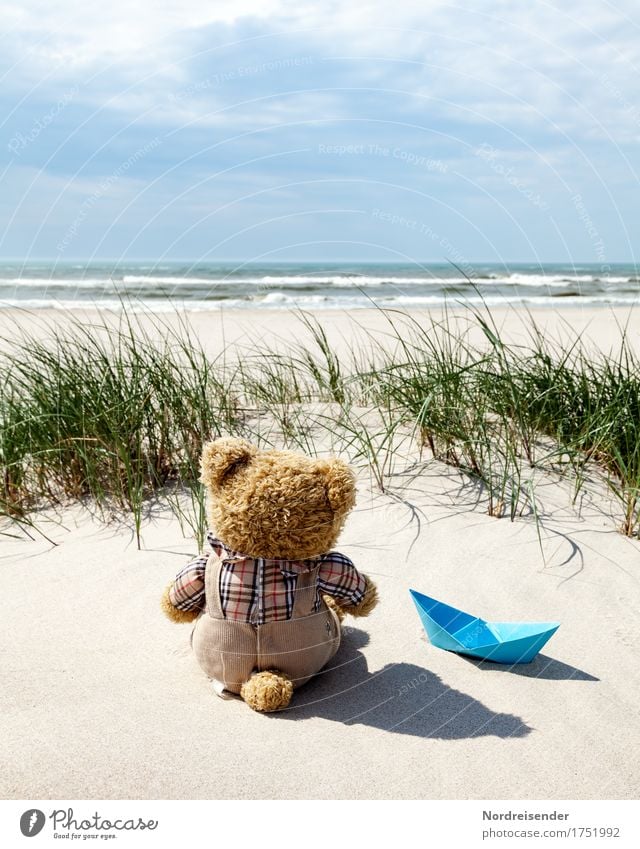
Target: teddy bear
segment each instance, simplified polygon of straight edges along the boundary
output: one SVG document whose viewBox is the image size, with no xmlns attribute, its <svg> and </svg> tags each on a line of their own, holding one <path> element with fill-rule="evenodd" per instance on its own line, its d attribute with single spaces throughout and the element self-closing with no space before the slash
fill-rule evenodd
<svg viewBox="0 0 640 849">
<path fill-rule="evenodd" d="M 212 530 L 207 534 L 209 551 L 187 565 L 166 588 L 162 600 L 163 611 L 173 622 L 194 622 L 191 643 L 196 658 L 222 698 L 240 697 L 253 709 L 263 713 L 287 708 L 294 691 L 322 669 L 339 649 L 343 615 L 367 616 L 377 604 L 378 594 L 373 580 L 358 571 L 349 558 L 333 549 L 355 500 L 355 475 L 341 459 L 314 459 L 288 450 L 261 450 L 242 438 L 222 437 L 204 445 L 201 462 L 201 480 L 207 490 L 208 514 Z"/>
</svg>

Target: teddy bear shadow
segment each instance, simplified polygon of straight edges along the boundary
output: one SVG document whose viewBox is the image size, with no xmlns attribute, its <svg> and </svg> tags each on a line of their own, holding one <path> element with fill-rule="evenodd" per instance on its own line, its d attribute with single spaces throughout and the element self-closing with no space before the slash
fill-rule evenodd
<svg viewBox="0 0 640 849">
<path fill-rule="evenodd" d="M 320 717 L 349 725 L 361 724 L 396 733 L 435 739 L 462 739 L 484 736 L 506 738 L 527 736 L 532 730 L 519 716 L 493 711 L 476 699 L 445 684 L 440 677 L 431 671 L 413 664 L 403 662 L 388 664 L 377 672 L 369 673 L 365 657 L 359 649 L 368 643 L 367 633 L 351 627 L 332 662 L 294 695 L 294 700 L 289 708 L 268 716 L 295 720 L 314 717 Z"/>
</svg>

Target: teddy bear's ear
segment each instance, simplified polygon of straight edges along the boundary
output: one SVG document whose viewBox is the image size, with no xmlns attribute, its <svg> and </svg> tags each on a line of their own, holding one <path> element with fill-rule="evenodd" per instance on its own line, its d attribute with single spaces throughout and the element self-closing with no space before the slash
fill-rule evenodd
<svg viewBox="0 0 640 849">
<path fill-rule="evenodd" d="M 328 460 L 326 467 L 326 490 L 328 499 L 335 513 L 347 513 L 355 503 L 355 475 L 345 463 L 338 459 Z"/>
<path fill-rule="evenodd" d="M 201 461 L 201 481 L 207 486 L 219 486 L 225 478 L 231 475 L 240 468 L 246 465 L 256 453 L 256 448 L 245 440 L 231 437 L 224 437 L 205 444 L 203 449 Z"/>
</svg>

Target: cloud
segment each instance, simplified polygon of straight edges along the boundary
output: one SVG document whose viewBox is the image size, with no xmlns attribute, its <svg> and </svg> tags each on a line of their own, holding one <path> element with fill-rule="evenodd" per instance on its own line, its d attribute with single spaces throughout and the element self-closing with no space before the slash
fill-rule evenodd
<svg viewBox="0 0 640 849">
<path fill-rule="evenodd" d="M 542 233 L 541 212 L 529 195 L 539 193 L 560 221 L 568 187 L 586 197 L 594 220 L 600 213 L 612 230 L 632 218 L 634 178 L 624 154 L 640 135 L 640 108 L 635 105 L 635 82 L 640 64 L 637 13 L 630 1 L 617 0 L 617 8 L 600 0 L 516 3 L 499 0 L 454 5 L 438 0 L 346 3 L 342 0 L 240 0 L 236 2 L 118 1 L 92 8 L 62 0 L 55 4 L 27 0 L 1 8 L 6 70 L 0 96 L 6 139 L 26 139 L 15 155 L 20 181 L 5 180 L 13 233 L 42 226 L 45 250 L 53 224 L 74 217 L 77 204 L 156 135 L 163 141 L 93 206 L 75 243 L 109 228 L 116 202 L 143 194 L 137 208 L 169 205 L 162 217 L 163 233 L 181 229 L 186 218 L 241 198 L 242 202 L 225 209 L 225 227 L 243 226 L 299 210 L 300 239 L 310 219 L 303 210 L 355 205 L 361 212 L 352 232 L 366 233 L 368 208 L 386 203 L 415 218 L 428 213 L 429 203 L 412 188 L 464 210 L 498 232 L 501 210 L 517 210 L 524 225 Z M 319 155 L 319 145 L 372 145 L 387 146 L 391 154 Z M 447 172 L 419 168 L 392 152 L 442 161 Z M 485 143 L 499 152 L 500 167 L 478 158 L 474 152 Z M 40 129 L 55 104 L 71 90 L 74 96 Z M 331 233 L 330 216 L 319 217 L 320 235 Z M 252 186 L 270 190 L 246 200 Z M 150 227 L 144 232 L 150 246 L 158 233 Z M 48 199 L 38 214 L 38 191 Z M 621 198 L 619 211 L 608 191 Z M 576 211 L 568 202 L 569 225 Z"/>
<path fill-rule="evenodd" d="M 404 91 L 415 100 L 406 110 L 431 111 L 465 123 L 495 122 L 504 126 L 530 126 L 542 120 L 551 132 L 581 132 L 598 139 L 613 134 L 628 143 L 637 139 L 640 122 L 633 108 L 633 83 L 640 68 L 640 48 L 633 4 L 628 0 L 613 7 L 595 0 L 518 4 L 505 0 L 456 6 L 439 0 L 351 3 L 340 0 L 238 0 L 232 4 L 225 0 L 140 0 L 134 3 L 116 0 L 98 8 L 64 0 L 52 5 L 42 0 L 24 0 L 2 6 L 0 22 L 6 32 L 7 56 L 17 64 L 5 76 L 10 88 L 48 85 L 47 81 L 73 78 L 84 86 L 83 95 L 117 111 L 158 111 L 160 118 L 178 123 L 206 113 L 210 122 L 214 109 L 202 109 L 202 102 L 217 100 L 219 122 L 241 86 L 226 78 L 220 86 L 197 89 L 207 63 L 214 77 L 227 67 L 232 75 L 253 62 L 268 61 L 269 49 L 277 57 L 306 54 L 323 63 L 329 84 L 336 81 L 332 61 L 346 71 L 345 88 L 367 85 Z M 261 88 L 263 73 L 246 73 L 243 92 Z M 264 103 L 264 121 L 273 120 L 274 106 Z M 302 70 L 298 77 L 302 84 L 316 74 Z M 179 94 L 168 104 L 162 98 Z M 353 103 L 346 90 L 342 99 Z M 317 114 L 309 103 L 309 116 Z"/>
<path fill-rule="evenodd" d="M 212 25 L 229 26 L 244 16 L 261 20 L 274 14 L 279 4 L 276 0 L 238 0 L 232 4 L 224 0 L 179 0 L 138 0 L 132 3 L 127 0 L 113 0 L 103 5 L 79 4 L 73 0 L 59 0 L 53 5 L 45 0 L 21 0 L 20 4 L 12 3 L 4 4 L 0 13 L 0 24 L 10 36 L 9 49 L 17 56 L 25 49 L 31 61 L 41 68 L 52 62 L 58 70 L 67 72 L 90 68 L 105 61 L 112 62 L 117 67 L 152 65 L 166 56 L 171 57 L 179 53 L 182 40 L 190 33 Z"/>
</svg>

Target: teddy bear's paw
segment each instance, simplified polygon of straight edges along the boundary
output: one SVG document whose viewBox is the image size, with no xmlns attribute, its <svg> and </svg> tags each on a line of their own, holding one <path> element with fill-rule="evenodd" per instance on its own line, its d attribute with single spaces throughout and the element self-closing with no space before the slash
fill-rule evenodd
<svg viewBox="0 0 640 849">
<path fill-rule="evenodd" d="M 323 595 L 323 599 L 328 608 L 334 611 L 338 617 L 341 623 L 343 621 L 346 614 L 346 611 L 341 608 L 334 598 L 328 595 Z"/>
<path fill-rule="evenodd" d="M 173 585 L 173 580 L 165 589 L 161 599 L 161 608 L 167 618 L 176 623 L 192 622 L 199 616 L 200 610 L 180 610 L 174 607 L 170 599 L 170 591 Z"/>
<path fill-rule="evenodd" d="M 240 694 L 243 700 L 254 710 L 261 712 L 270 712 L 287 708 L 293 693 L 293 684 L 287 676 L 276 670 L 269 670 L 256 673 L 246 682 L 242 686 Z"/>
<path fill-rule="evenodd" d="M 378 603 L 378 592 L 377 587 L 373 581 L 366 575 L 366 589 L 365 594 L 360 604 L 352 608 L 348 608 L 346 612 L 355 617 L 364 617 L 369 615 Z"/>
</svg>

